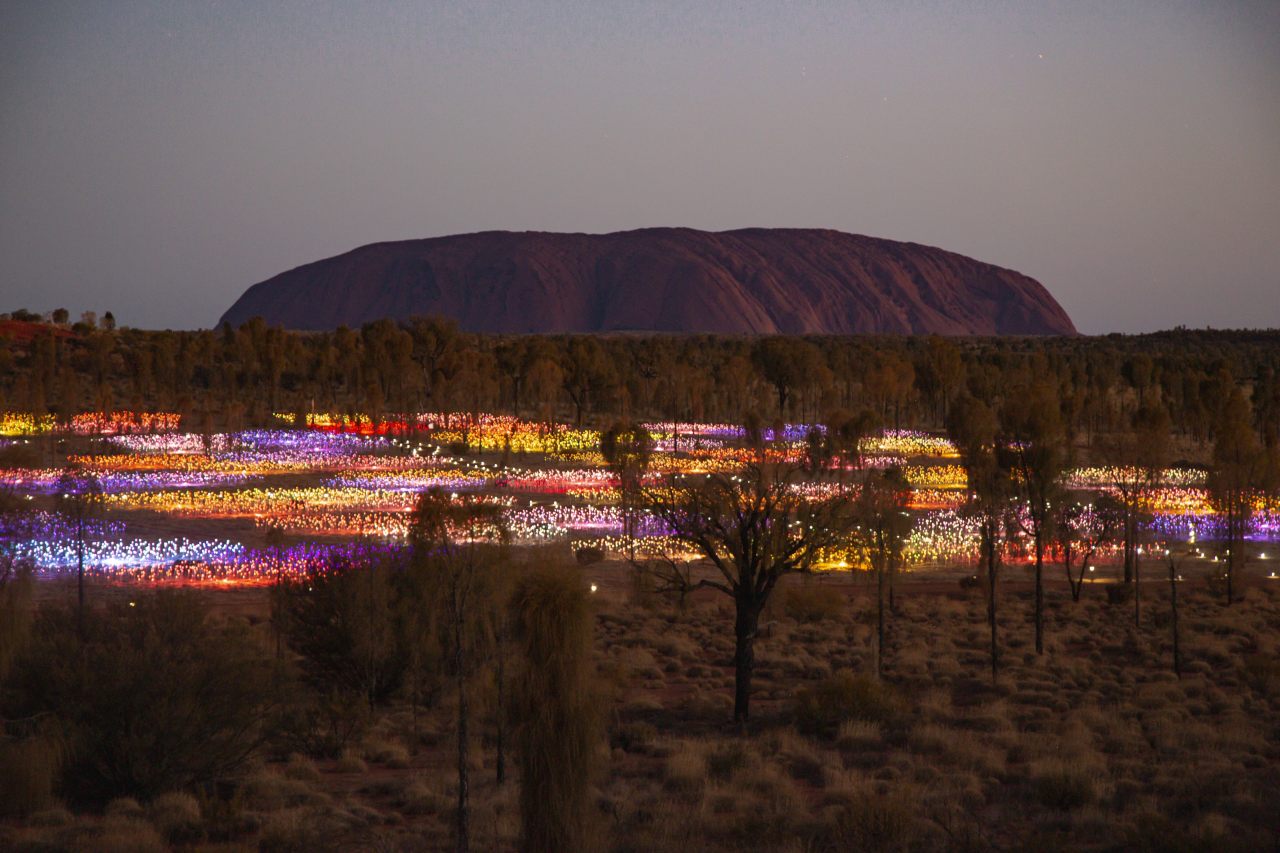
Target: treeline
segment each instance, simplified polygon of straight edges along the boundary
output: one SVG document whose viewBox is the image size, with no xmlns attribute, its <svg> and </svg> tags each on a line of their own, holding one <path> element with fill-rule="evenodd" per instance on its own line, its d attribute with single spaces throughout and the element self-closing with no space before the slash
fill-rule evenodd
<svg viewBox="0 0 1280 853">
<path fill-rule="evenodd" d="M 836 411 L 872 413 L 885 427 L 943 428 L 954 400 L 966 395 L 1000 404 L 1034 383 L 1046 384 L 1059 402 L 1071 438 L 1086 441 L 1127 424 L 1141 407 L 1155 402 L 1168 412 L 1177 433 L 1200 444 L 1212 440 L 1214 419 L 1236 386 L 1246 390 L 1259 429 L 1265 433 L 1280 422 L 1280 332 L 1169 331 L 1149 335 L 1063 338 L 821 337 L 734 337 L 694 335 L 493 336 L 466 333 L 441 318 L 414 318 L 319 333 L 290 332 L 255 319 L 238 328 L 185 332 L 106 328 L 99 324 L 25 324 L 20 335 L 11 322 L 0 331 L 0 409 L 66 416 L 89 409 L 173 410 L 218 429 L 267 424 L 273 412 L 335 412 L 379 416 L 411 411 L 488 411 L 597 424 L 624 418 L 744 422 L 750 414 L 767 421 L 822 421 Z"/>
</svg>

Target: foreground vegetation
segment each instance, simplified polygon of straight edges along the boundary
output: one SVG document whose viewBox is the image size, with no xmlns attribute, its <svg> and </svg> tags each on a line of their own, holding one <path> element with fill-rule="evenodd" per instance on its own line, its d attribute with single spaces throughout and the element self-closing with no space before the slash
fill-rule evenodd
<svg viewBox="0 0 1280 853">
<path fill-rule="evenodd" d="M 986 607 L 980 590 L 952 582 L 902 582 L 880 680 L 874 678 L 875 591 L 866 579 L 790 577 L 764 615 L 755 683 L 758 699 L 749 737 L 730 728 L 733 645 L 725 602 L 705 592 L 684 599 L 618 584 L 614 569 L 571 570 L 578 586 L 613 579 L 589 600 L 589 679 L 555 702 L 564 672 L 535 688 L 521 672 L 528 642 L 564 644 L 509 621 L 508 655 L 478 651 L 461 694 L 444 679 L 415 679 L 412 656 L 373 641 L 385 627 L 347 619 L 347 663 L 377 662 L 401 673 L 393 688 L 372 700 L 317 668 L 323 656 L 300 645 L 306 631 L 284 632 L 299 653 L 276 662 L 267 593 L 102 593 L 113 602 L 95 615 L 82 652 L 62 604 L 72 591 L 52 589 L 7 683 L 6 703 L 65 685 L 94 693 L 40 721 L 41 739 L 5 755 L 3 845 L 8 849 L 432 849 L 456 847 L 460 697 L 468 697 L 471 844 L 478 849 L 744 850 L 937 849 L 1257 850 L 1274 846 L 1280 713 L 1280 590 L 1256 580 L 1232 609 L 1198 578 L 1181 589 L 1183 675 L 1172 673 L 1168 598 L 1151 594 L 1147 622 L 1135 628 L 1128 609 L 1091 584 L 1077 603 L 1056 583 L 1048 590 L 1046 655 L 1035 655 L 1029 584 L 1008 591 L 1000 622 L 1008 647 L 1000 682 L 986 677 Z M 538 696 L 543 713 L 569 713 L 588 754 L 564 753 L 552 773 L 582 784 L 581 794 L 550 795 L 531 761 L 543 749 L 564 744 L 537 731 L 539 711 L 518 696 Z M 571 815 L 572 847 L 526 841 L 530 820 L 565 827 L 556 809 Z M 366 613 L 383 582 L 362 569 L 346 575 L 344 590 L 374 589 L 373 599 L 326 605 Z M 116 661 L 69 677 L 51 658 Z M 503 722 L 522 733 L 502 745 Z M 504 682 L 516 700 L 500 701 Z"/>
</svg>

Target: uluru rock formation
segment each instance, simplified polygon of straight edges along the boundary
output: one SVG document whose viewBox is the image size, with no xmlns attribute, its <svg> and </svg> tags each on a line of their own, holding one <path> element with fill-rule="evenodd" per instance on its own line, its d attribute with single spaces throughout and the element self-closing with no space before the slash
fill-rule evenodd
<svg viewBox="0 0 1280 853">
<path fill-rule="evenodd" d="M 1025 275 L 933 247 L 817 229 L 748 229 L 713 233 L 681 228 L 658 228 L 606 234 L 489 232 L 373 244 L 285 272 L 249 288 L 221 319 L 235 325 L 256 316 L 294 329 L 328 329 L 380 319 L 435 314 L 452 317 L 466 330 L 505 333 L 642 331 L 776 334 L 933 333 L 948 335 L 1075 334 L 1071 319 L 1042 285 Z"/>
</svg>

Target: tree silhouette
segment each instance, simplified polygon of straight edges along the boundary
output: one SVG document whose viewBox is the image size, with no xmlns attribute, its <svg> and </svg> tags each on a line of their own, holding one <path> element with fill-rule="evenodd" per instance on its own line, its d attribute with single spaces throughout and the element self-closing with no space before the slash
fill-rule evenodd
<svg viewBox="0 0 1280 853">
<path fill-rule="evenodd" d="M 1248 402 L 1238 387 L 1232 390 L 1218 418 L 1208 485 L 1208 492 L 1211 504 L 1224 519 L 1226 539 L 1226 600 L 1229 605 L 1233 599 L 1233 585 L 1237 570 L 1245 561 L 1244 547 L 1245 536 L 1253 510 L 1253 501 L 1263 482 L 1268 461 L 1253 426 Z"/>
<path fill-rule="evenodd" d="M 754 657 L 760 614 L 781 578 L 790 573 L 810 570 L 825 552 L 847 540 L 854 523 L 850 502 L 842 496 L 807 502 L 793 487 L 802 473 L 797 467 L 752 465 L 738 475 L 714 474 L 705 477 L 673 476 L 660 486 L 644 490 L 646 506 L 673 531 L 673 537 L 711 563 L 719 577 L 699 580 L 694 586 L 715 589 L 734 600 L 735 671 L 734 722 L 743 728 L 748 721 Z"/>
<path fill-rule="evenodd" d="M 967 396 L 959 399 L 953 406 L 948 424 L 948 433 L 957 447 L 968 474 L 968 498 L 965 511 L 978 521 L 981 561 L 985 566 L 987 583 L 986 590 L 992 680 L 998 679 L 999 651 L 997 624 L 997 592 L 1001 553 L 1011 519 L 1012 482 L 998 443 L 998 418 L 995 412 L 982 401 Z"/>
</svg>

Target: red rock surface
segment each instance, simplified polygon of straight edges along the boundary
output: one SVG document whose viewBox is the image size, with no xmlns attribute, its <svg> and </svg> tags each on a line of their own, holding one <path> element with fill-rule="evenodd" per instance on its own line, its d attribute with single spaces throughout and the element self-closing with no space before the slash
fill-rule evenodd
<svg viewBox="0 0 1280 853">
<path fill-rule="evenodd" d="M 534 232 L 490 232 L 375 244 L 296 268 L 249 288 L 221 319 L 236 325 L 255 316 L 296 329 L 327 329 L 389 317 L 436 314 L 454 317 L 465 330 L 507 333 L 601 332 L 631 330 L 726 333 L 933 333 L 957 335 L 1026 334 L 1075 334 L 1070 318 L 1042 285 L 1027 276 L 936 248 L 826 230 L 752 229 L 714 233 L 665 227 L 600 235 Z"/>
</svg>

